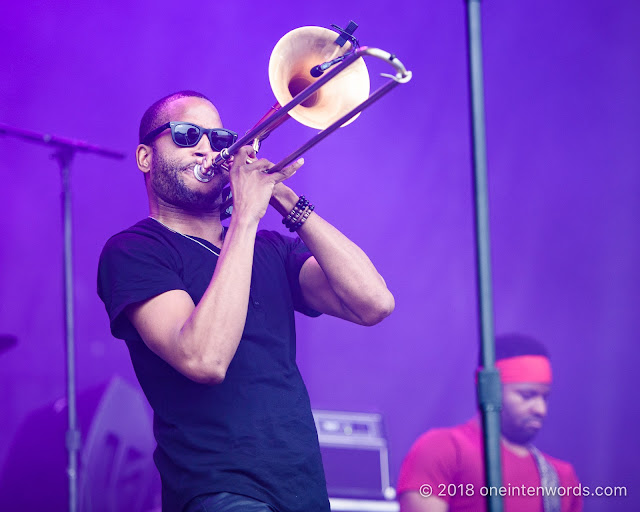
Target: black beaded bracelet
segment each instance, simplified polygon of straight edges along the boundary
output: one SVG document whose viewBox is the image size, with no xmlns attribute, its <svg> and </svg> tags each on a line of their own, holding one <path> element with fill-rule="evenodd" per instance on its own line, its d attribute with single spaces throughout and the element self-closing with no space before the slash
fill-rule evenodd
<svg viewBox="0 0 640 512">
<path fill-rule="evenodd" d="M 309 206 L 298 222 L 288 229 L 292 232 L 294 232 L 298 230 L 304 223 L 310 215 L 311 213 L 314 209 L 314 205 L 309 205 Z"/>
<path fill-rule="evenodd" d="M 299 199 L 294 207 L 291 211 L 282 221 L 285 226 L 291 232 L 297 231 L 306 220 L 314 209 L 314 205 L 311 205 L 304 195 L 299 197 Z"/>
<path fill-rule="evenodd" d="M 284 218 L 282 222 L 287 226 L 294 220 L 292 219 L 299 217 L 304 210 L 310 204 L 303 194 L 299 199 L 294 207 L 288 215 Z"/>
<path fill-rule="evenodd" d="M 295 218 L 300 216 L 302 212 L 308 206 L 309 202 L 304 196 L 301 196 L 294 207 L 288 215 L 287 217 L 283 218 L 283 224 L 287 225 L 289 223 Z"/>
</svg>

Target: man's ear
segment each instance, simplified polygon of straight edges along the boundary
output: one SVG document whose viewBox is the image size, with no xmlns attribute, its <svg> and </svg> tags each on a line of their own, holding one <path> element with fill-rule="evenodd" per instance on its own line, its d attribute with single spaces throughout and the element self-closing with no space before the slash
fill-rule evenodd
<svg viewBox="0 0 640 512">
<path fill-rule="evenodd" d="M 136 160 L 138 168 L 145 174 L 149 172 L 151 167 L 152 159 L 152 150 L 151 146 L 143 144 L 139 144 L 136 149 Z"/>
</svg>

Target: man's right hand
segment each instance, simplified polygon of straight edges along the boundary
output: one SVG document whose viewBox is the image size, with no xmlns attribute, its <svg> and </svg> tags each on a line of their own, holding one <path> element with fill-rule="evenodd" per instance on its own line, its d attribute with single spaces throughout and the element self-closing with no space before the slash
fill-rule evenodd
<svg viewBox="0 0 640 512">
<path fill-rule="evenodd" d="M 230 178 L 231 188 L 234 200 L 233 207 L 233 215 L 251 222 L 258 222 L 265 214 L 274 190 L 275 185 L 289 178 L 303 165 L 304 161 L 300 159 L 282 170 L 271 174 L 265 172 L 275 165 L 267 159 L 255 159 L 256 154 L 252 146 L 243 146 L 233 158 L 230 168 Z"/>
</svg>

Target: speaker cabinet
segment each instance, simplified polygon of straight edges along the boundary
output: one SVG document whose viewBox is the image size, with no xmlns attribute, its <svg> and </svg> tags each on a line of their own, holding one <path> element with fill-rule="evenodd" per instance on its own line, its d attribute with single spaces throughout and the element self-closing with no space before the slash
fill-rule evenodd
<svg viewBox="0 0 640 512">
<path fill-rule="evenodd" d="M 383 433 L 382 417 L 378 414 L 369 413 L 314 410 L 313 413 L 319 440 L 329 495 L 336 498 L 391 499 L 395 498 L 395 490 L 390 487 L 387 443 Z"/>
<path fill-rule="evenodd" d="M 148 406 L 140 391 L 119 378 L 114 378 L 105 385 L 80 393 L 77 400 L 78 420 L 82 441 L 79 455 L 78 512 L 140 512 L 150 507 L 156 475 L 152 455 L 155 445 Z M 68 510 L 67 453 L 64 440 L 67 427 L 67 414 L 66 400 L 62 399 L 28 415 L 15 436 L 0 478 L 0 510 Z"/>
</svg>

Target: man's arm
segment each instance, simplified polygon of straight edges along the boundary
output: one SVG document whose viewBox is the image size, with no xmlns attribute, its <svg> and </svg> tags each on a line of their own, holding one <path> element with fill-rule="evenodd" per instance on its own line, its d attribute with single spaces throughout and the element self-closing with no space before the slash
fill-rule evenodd
<svg viewBox="0 0 640 512">
<path fill-rule="evenodd" d="M 401 494 L 399 498 L 400 512 L 447 512 L 449 509 L 448 503 L 440 498 L 433 496 L 425 497 L 421 496 L 419 492 L 415 491 L 408 491 Z"/>
<path fill-rule="evenodd" d="M 216 384 L 223 381 L 229 364 L 235 354 L 243 331 L 247 313 L 252 260 L 257 225 L 246 224 L 239 220 L 231 223 L 211 281 L 199 303 L 195 306 L 190 296 L 184 290 L 172 290 L 156 296 L 148 300 L 131 306 L 125 310 L 131 322 L 149 348 L 177 370 L 189 378 L 200 383 Z"/>
<path fill-rule="evenodd" d="M 177 370 L 189 378 L 200 383 L 217 384 L 224 380 L 227 369 L 237 350 L 245 325 L 248 307 L 253 255 L 258 224 L 264 214 L 276 183 L 289 177 L 303 164 L 299 161 L 277 173 L 267 174 L 263 172 L 274 164 L 266 160 L 250 160 L 254 153 L 250 147 L 244 147 L 238 153 L 230 170 L 230 177 L 234 200 L 234 211 L 213 276 L 200 302 L 195 306 L 189 295 L 183 290 L 172 290 L 128 307 L 125 311 L 133 325 L 149 348 Z"/>
<path fill-rule="evenodd" d="M 302 266 L 299 278 L 303 296 L 308 305 L 318 311 L 363 325 L 375 325 L 391 313 L 395 306 L 394 297 L 388 289 L 383 279 L 365 253 L 355 244 L 334 227 L 319 216 L 313 212 L 297 232 L 313 255 Z M 275 188 L 271 203 L 284 217 L 293 209 L 299 197 L 289 188 L 280 183 Z"/>
</svg>

